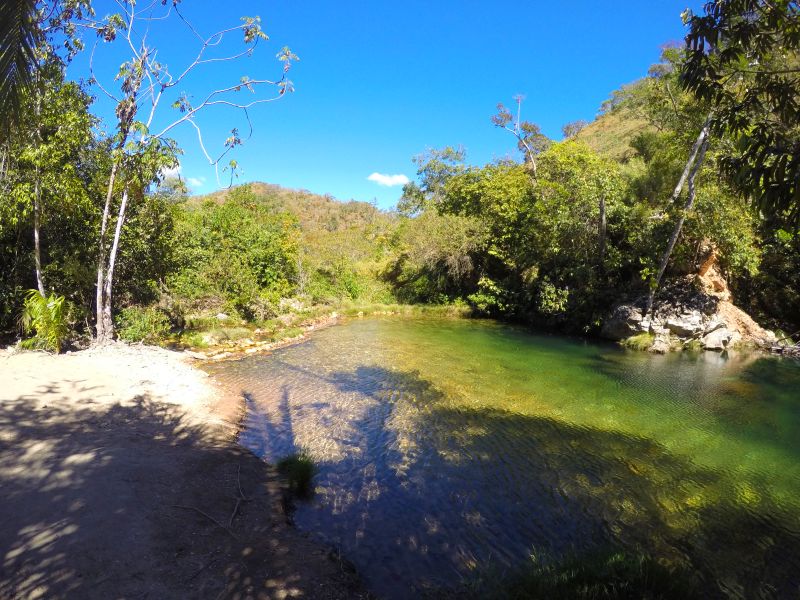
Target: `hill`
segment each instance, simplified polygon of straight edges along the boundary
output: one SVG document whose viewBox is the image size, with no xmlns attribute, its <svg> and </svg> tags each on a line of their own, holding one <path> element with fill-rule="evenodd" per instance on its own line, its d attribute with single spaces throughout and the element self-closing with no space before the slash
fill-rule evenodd
<svg viewBox="0 0 800 600">
<path fill-rule="evenodd" d="M 651 128 L 647 121 L 635 113 L 632 109 L 625 106 L 621 106 L 601 114 L 591 123 L 579 132 L 576 139 L 584 142 L 597 152 L 618 161 L 625 161 L 635 154 L 630 145 L 630 143 L 638 134 Z"/>
<path fill-rule="evenodd" d="M 304 232 L 323 230 L 330 232 L 369 226 L 379 221 L 392 220 L 394 217 L 393 213 L 381 210 L 371 203 L 353 200 L 341 201 L 328 194 L 322 195 L 303 190 L 290 189 L 279 185 L 261 182 L 247 184 L 257 200 L 271 204 L 278 210 L 288 212 L 296 217 Z M 224 202 L 230 191 L 226 189 L 217 191 L 207 195 L 191 197 L 186 203 L 190 206 L 200 204 L 208 200 L 220 203 Z"/>
</svg>

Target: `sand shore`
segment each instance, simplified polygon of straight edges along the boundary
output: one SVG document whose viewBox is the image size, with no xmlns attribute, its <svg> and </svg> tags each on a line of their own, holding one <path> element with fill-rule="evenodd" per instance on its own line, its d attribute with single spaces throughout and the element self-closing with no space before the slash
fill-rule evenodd
<svg viewBox="0 0 800 600">
<path fill-rule="evenodd" d="M 38 353 L 0 354 L 0 598 L 356 598 L 365 596 L 353 575 L 327 551 L 287 524 L 281 505 L 281 481 L 267 465 L 235 444 L 235 430 L 243 409 L 241 399 L 224 391 L 203 372 L 190 366 L 182 354 L 151 347 L 118 344 L 60 356 Z"/>
</svg>

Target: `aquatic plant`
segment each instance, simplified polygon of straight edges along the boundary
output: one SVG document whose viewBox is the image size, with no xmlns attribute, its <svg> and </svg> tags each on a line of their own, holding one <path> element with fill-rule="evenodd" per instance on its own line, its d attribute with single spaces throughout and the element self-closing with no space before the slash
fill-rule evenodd
<svg viewBox="0 0 800 600">
<path fill-rule="evenodd" d="M 536 555 L 531 555 L 531 562 L 521 570 L 503 579 L 484 579 L 471 587 L 471 595 L 482 598 L 518 600 L 534 598 L 581 600 L 598 600 L 647 599 L 651 600 L 679 598 L 684 599 L 699 597 L 694 580 L 689 572 L 680 568 L 670 568 L 645 555 L 620 551 L 609 551 L 590 555 L 569 557 L 559 562 L 549 562 Z"/>
<path fill-rule="evenodd" d="M 287 479 L 290 492 L 297 497 L 302 498 L 309 498 L 313 493 L 312 481 L 317 469 L 313 459 L 306 451 L 302 450 L 279 460 L 276 466 L 279 473 L 283 474 Z"/>
</svg>

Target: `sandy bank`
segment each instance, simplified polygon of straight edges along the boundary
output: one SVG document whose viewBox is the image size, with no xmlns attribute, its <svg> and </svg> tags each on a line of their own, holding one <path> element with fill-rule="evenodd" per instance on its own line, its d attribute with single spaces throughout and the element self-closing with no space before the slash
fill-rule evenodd
<svg viewBox="0 0 800 600">
<path fill-rule="evenodd" d="M 242 408 L 238 398 L 225 394 L 205 374 L 187 364 L 181 354 L 148 347 L 118 345 L 58 357 L 40 353 L 0 354 L 0 598 L 347 598 L 363 596 L 353 576 L 321 548 L 287 525 L 280 505 L 281 484 L 269 467 L 231 441 Z"/>
</svg>

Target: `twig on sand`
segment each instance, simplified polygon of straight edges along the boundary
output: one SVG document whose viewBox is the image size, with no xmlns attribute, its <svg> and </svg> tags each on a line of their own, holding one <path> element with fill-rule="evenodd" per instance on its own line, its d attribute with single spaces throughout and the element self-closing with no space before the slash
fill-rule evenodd
<svg viewBox="0 0 800 600">
<path fill-rule="evenodd" d="M 237 467 L 237 489 L 239 496 L 236 501 L 234 509 L 229 518 L 228 524 L 228 528 L 232 527 L 233 521 L 236 516 L 238 512 L 242 502 L 250 501 L 251 499 L 245 496 L 242 490 L 241 485 L 240 477 L 241 467 L 240 463 Z"/>
<path fill-rule="evenodd" d="M 237 484 L 238 490 L 241 500 L 246 501 L 251 500 L 245 496 L 242 490 L 241 486 L 240 477 L 241 466 L 239 463 L 237 466 Z"/>
<path fill-rule="evenodd" d="M 172 505 L 173 507 L 182 509 L 195 511 L 205 517 L 216 525 L 224 530 L 235 539 L 239 540 L 236 535 L 227 527 L 222 524 L 217 520 L 203 511 L 197 508 L 192 506 L 182 505 Z"/>
<path fill-rule="evenodd" d="M 206 562 L 187 579 L 186 580 L 187 582 L 192 580 L 218 560 L 219 557 L 215 555 L 219 548 L 217 548 L 212 555 L 211 559 Z"/>
<path fill-rule="evenodd" d="M 231 514 L 229 519 L 228 526 L 229 528 L 232 527 L 232 524 L 235 517 L 236 516 L 242 500 L 241 498 L 237 498 L 235 506 L 232 513 Z"/>
</svg>

